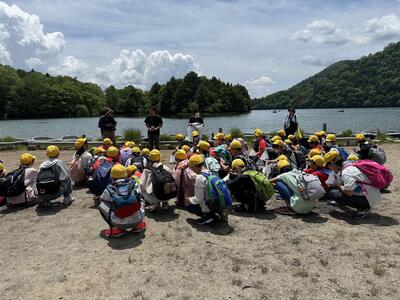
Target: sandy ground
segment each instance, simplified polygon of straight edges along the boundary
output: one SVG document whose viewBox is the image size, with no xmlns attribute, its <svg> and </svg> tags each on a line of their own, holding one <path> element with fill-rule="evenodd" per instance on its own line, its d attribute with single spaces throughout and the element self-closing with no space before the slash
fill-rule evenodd
<svg viewBox="0 0 400 300">
<path fill-rule="evenodd" d="M 200 228 L 194 225 L 194 216 L 178 208 L 158 215 L 149 215 L 147 219 L 149 226 L 144 235 L 129 234 L 123 239 L 106 240 L 99 235 L 101 230 L 107 228 L 94 204 L 93 198 L 85 189 L 73 192 L 77 200 L 68 208 L 42 212 L 33 207 L 16 210 L 0 208 L 1 239 L 0 250 L 0 299 L 242 299 L 400 299 L 400 252 L 399 145 L 387 145 L 388 163 L 396 177 L 389 194 L 385 194 L 383 203 L 367 218 L 358 222 L 352 219 L 344 212 L 330 208 L 324 203 L 320 203 L 313 214 L 302 218 L 263 213 L 255 215 L 229 215 L 229 225 L 210 228 Z M 17 166 L 16 158 L 23 152 L 19 151 L 0 152 L 0 157 L 10 169 Z M 38 158 L 37 164 L 44 160 L 44 152 L 33 152 Z M 61 157 L 70 159 L 72 152 L 65 151 Z M 272 205 L 279 205 L 280 201 L 273 201 Z"/>
</svg>

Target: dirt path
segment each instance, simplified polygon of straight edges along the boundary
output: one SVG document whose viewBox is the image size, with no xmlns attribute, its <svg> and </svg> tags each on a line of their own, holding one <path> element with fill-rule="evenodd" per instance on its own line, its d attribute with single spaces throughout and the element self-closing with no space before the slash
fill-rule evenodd
<svg viewBox="0 0 400 300">
<path fill-rule="evenodd" d="M 2 232 L 0 248 L 0 299 L 242 299 L 400 299 L 400 229 L 399 225 L 400 207 L 399 195 L 400 183 L 399 145 L 387 145 L 388 163 L 396 178 L 391 187 L 392 194 L 385 194 L 382 202 L 367 220 L 355 221 L 339 210 L 333 209 L 321 202 L 312 215 L 301 218 L 270 214 L 248 215 L 231 215 L 228 226 L 202 229 L 194 225 L 194 216 L 182 210 L 172 209 L 167 213 L 147 216 L 149 227 L 144 235 L 131 234 L 120 240 L 106 240 L 99 236 L 100 230 L 107 228 L 94 205 L 93 198 L 85 189 L 73 192 L 77 199 L 70 208 L 43 213 L 32 207 L 19 210 L 0 209 L 0 221 Z M 0 152 L 0 157 L 10 169 L 15 168 L 21 151 Z M 33 152 L 38 158 L 37 165 L 44 160 L 44 152 Z M 69 160 L 73 152 L 63 152 L 63 158 Z M 279 201 L 273 201 L 271 205 L 279 205 Z"/>
</svg>

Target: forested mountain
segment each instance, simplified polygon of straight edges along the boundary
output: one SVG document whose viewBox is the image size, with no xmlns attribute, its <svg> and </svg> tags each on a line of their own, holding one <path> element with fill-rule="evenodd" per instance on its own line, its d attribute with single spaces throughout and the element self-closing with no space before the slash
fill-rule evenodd
<svg viewBox="0 0 400 300">
<path fill-rule="evenodd" d="M 214 77 L 210 79 L 200 76 L 193 72 L 188 73 L 183 79 L 176 79 L 172 77 L 166 84 L 162 85 L 155 83 L 149 91 L 144 91 L 130 85 L 122 89 L 117 89 L 113 86 L 108 87 L 104 92 L 98 85 L 91 83 L 84 83 L 67 76 L 59 76 L 55 77 L 32 70 L 28 72 L 21 70 L 17 70 L 9 66 L 0 65 L 0 118 L 30 118 L 92 116 L 98 116 L 105 106 L 109 106 L 114 109 L 117 115 L 125 115 L 129 116 L 146 114 L 148 109 L 152 105 L 158 107 L 161 115 L 166 116 L 184 116 L 198 110 L 204 113 L 242 113 L 249 112 L 251 108 L 251 101 L 246 88 L 240 85 L 225 83 Z"/>
<path fill-rule="evenodd" d="M 362 107 L 381 107 L 400 106 L 400 42 L 389 44 L 383 51 L 352 61 L 348 60 L 338 62 L 330 66 L 321 72 L 305 80 L 285 91 L 281 91 L 258 99 L 254 99 L 252 103 L 254 109 L 265 109 L 286 108 L 290 107 L 299 108 L 329 108 Z"/>
</svg>

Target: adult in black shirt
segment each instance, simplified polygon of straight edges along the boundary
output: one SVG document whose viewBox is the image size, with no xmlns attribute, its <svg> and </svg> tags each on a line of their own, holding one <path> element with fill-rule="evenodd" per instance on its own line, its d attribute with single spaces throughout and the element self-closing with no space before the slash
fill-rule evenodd
<svg viewBox="0 0 400 300">
<path fill-rule="evenodd" d="M 115 133 L 116 129 L 116 125 L 117 123 L 114 118 L 114 114 L 112 109 L 110 108 L 106 108 L 99 120 L 98 125 L 101 131 L 102 139 L 109 138 L 111 139 L 115 146 L 116 142 Z"/>
<path fill-rule="evenodd" d="M 157 112 L 153 106 L 149 111 L 149 116 L 147 116 L 144 122 L 145 122 L 146 126 L 148 129 L 148 138 L 149 146 L 150 150 L 156 149 L 160 149 L 159 148 L 160 128 L 163 126 L 163 122 L 161 117 L 155 113 Z"/>
<path fill-rule="evenodd" d="M 191 116 L 188 123 L 189 125 L 195 123 L 196 123 L 204 124 L 203 118 L 200 116 L 200 112 L 196 112 L 193 116 Z"/>
</svg>

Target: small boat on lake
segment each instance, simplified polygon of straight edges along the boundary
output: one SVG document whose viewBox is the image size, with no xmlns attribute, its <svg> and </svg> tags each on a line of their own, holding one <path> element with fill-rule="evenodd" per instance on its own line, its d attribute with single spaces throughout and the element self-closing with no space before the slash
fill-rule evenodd
<svg viewBox="0 0 400 300">
<path fill-rule="evenodd" d="M 340 109 L 342 110 L 338 110 L 338 112 L 344 112 L 344 109 Z"/>
</svg>

